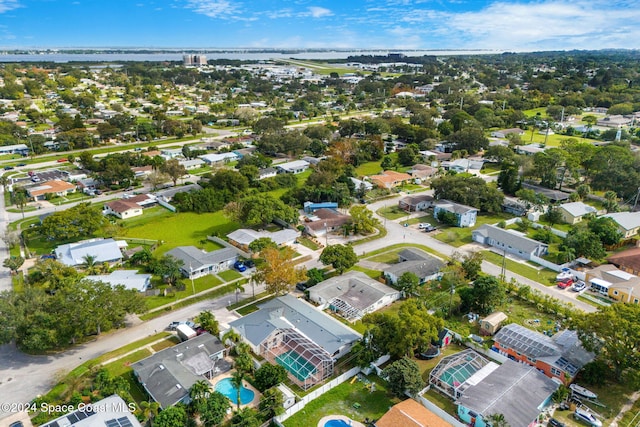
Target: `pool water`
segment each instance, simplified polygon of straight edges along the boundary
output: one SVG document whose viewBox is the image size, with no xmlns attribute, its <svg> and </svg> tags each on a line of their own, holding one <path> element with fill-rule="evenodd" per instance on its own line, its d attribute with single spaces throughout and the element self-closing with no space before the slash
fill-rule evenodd
<svg viewBox="0 0 640 427">
<path fill-rule="evenodd" d="M 325 421 L 324 427 L 350 427 L 350 424 L 342 420 L 338 419 L 333 419 L 335 420 L 330 420 L 326 422 Z"/>
<path fill-rule="evenodd" d="M 225 378 L 216 383 L 214 389 L 219 392 L 226 396 L 233 404 L 237 404 L 237 390 L 232 384 L 230 378 Z M 249 403 L 253 400 L 255 395 L 254 391 L 248 389 L 243 386 L 240 390 L 240 404 L 245 404 Z"/>
</svg>

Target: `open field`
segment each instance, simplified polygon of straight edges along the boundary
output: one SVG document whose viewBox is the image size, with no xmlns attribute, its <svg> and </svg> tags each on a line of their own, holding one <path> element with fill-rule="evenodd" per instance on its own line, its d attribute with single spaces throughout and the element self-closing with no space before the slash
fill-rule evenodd
<svg viewBox="0 0 640 427">
<path fill-rule="evenodd" d="M 523 262 L 519 262 L 506 258 L 505 263 L 505 267 L 507 270 L 548 286 L 554 286 L 556 282 L 555 279 L 557 273 L 549 269 L 545 268 L 540 270 L 530 266 Z M 503 256 L 488 250 L 486 251 L 482 251 L 482 255 L 484 259 L 501 267 L 503 260 Z"/>
</svg>

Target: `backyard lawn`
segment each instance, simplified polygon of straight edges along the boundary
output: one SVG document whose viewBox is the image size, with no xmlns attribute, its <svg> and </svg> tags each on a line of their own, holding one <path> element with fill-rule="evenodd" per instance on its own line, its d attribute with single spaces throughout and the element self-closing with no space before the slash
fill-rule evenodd
<svg viewBox="0 0 640 427">
<path fill-rule="evenodd" d="M 547 286 L 553 286 L 557 283 L 555 279 L 557 274 L 556 272 L 546 268 L 539 270 L 523 262 L 519 262 L 506 258 L 505 261 L 505 269 L 534 281 L 538 282 Z M 496 265 L 501 266 L 504 258 L 501 255 L 491 251 L 486 250 L 481 252 L 482 253 L 483 259 Z"/>
<path fill-rule="evenodd" d="M 301 410 L 283 423 L 285 427 L 305 427 L 316 426 L 321 418 L 328 415 L 344 415 L 356 421 L 364 422 L 365 418 L 378 420 L 392 406 L 401 401 L 387 392 L 385 381 L 373 375 L 366 378 L 376 383 L 375 391 L 371 393 L 362 382 L 357 381 L 352 384 L 348 380 L 312 401 Z M 358 409 L 353 408 L 354 403 L 361 405 Z"/>
<path fill-rule="evenodd" d="M 209 251 L 221 248 L 218 244 L 207 240 L 207 236 L 223 236 L 240 227 L 240 225 L 230 220 L 221 212 L 198 214 L 189 212 L 183 213 L 173 213 L 162 208 L 151 208 L 155 209 L 162 209 L 162 211 L 153 211 L 147 216 L 147 212 L 134 222 L 126 222 L 124 228 L 120 234 L 124 237 L 158 240 L 164 242 L 156 250 L 156 255 L 161 255 L 173 248 L 180 246 L 192 245 Z"/>
<path fill-rule="evenodd" d="M 508 219 L 512 218 L 512 216 L 505 214 L 478 214 L 475 226 L 462 228 L 458 227 L 454 227 L 435 222 L 431 222 L 440 230 L 434 237 L 439 240 L 455 247 L 459 247 L 472 242 L 471 234 L 473 230 L 485 224 L 495 224 Z"/>
<path fill-rule="evenodd" d="M 401 209 L 396 204 L 391 206 L 386 206 L 382 208 L 378 209 L 377 213 L 385 218 L 389 220 L 395 220 L 404 217 L 406 217 L 410 214 Z"/>
<path fill-rule="evenodd" d="M 187 280 L 182 281 L 186 288 L 184 290 L 169 294 L 165 296 L 161 293 L 155 296 L 150 296 L 145 298 L 146 306 L 148 310 L 156 308 L 166 304 L 174 303 L 193 294 L 195 289 L 195 294 L 205 290 L 213 288 L 222 284 L 222 282 L 216 277 L 212 275 L 207 275 L 202 277 L 198 278 L 193 281 L 193 289 L 192 286 L 191 281 Z"/>
</svg>

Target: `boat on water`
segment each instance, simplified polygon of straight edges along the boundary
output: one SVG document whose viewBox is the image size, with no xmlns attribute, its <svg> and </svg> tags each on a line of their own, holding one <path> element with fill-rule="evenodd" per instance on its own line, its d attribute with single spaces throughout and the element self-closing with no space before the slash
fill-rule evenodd
<svg viewBox="0 0 640 427">
<path fill-rule="evenodd" d="M 591 391 L 583 387 L 576 384 L 571 384 L 569 387 L 574 393 L 579 395 L 585 398 L 592 399 L 597 399 L 597 395 Z"/>
</svg>

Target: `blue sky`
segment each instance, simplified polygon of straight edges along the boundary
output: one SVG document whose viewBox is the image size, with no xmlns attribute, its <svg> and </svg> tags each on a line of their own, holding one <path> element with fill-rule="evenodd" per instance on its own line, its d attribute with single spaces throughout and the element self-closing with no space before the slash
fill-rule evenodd
<svg viewBox="0 0 640 427">
<path fill-rule="evenodd" d="M 620 48 L 640 48 L 640 0 L 451 0 L 152 0 L 0 0 L 0 48 L 42 47 L 177 47 L 318 48 L 457 49 L 479 48 L 515 51 Z"/>
</svg>

